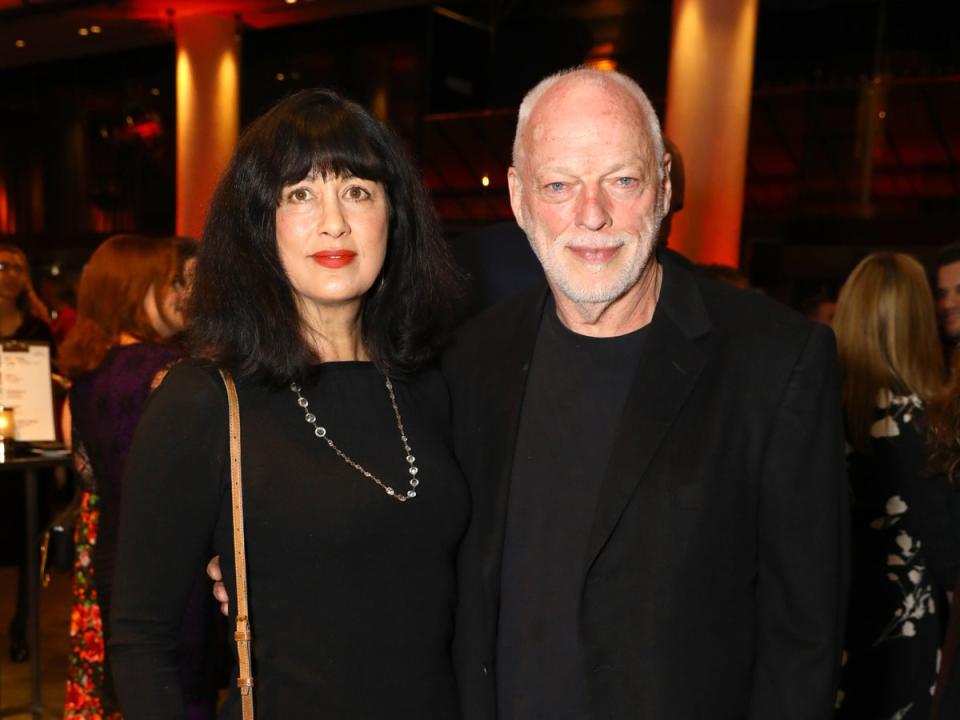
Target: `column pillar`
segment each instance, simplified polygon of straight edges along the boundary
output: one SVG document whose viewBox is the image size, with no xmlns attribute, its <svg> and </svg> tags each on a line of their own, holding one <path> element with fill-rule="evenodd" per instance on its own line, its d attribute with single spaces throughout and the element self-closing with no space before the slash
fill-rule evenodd
<svg viewBox="0 0 960 720">
<path fill-rule="evenodd" d="M 669 245 L 694 261 L 738 266 L 744 190 L 758 0 L 673 0 L 673 12 L 665 132 L 678 146 L 684 160 L 685 178 L 684 209 L 673 218 Z"/>
<path fill-rule="evenodd" d="M 235 35 L 235 22 L 232 18 L 213 15 L 188 15 L 176 19 L 177 165 L 176 211 L 176 233 L 182 235 L 200 236 L 211 194 L 235 147 L 239 126 L 239 60 L 240 42 Z"/>
</svg>

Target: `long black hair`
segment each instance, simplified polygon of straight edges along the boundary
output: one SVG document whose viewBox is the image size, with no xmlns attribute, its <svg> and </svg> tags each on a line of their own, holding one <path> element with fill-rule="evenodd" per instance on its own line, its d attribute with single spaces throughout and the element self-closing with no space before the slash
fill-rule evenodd
<svg viewBox="0 0 960 720">
<path fill-rule="evenodd" d="M 277 246 L 275 216 L 282 189 L 311 175 L 358 177 L 382 183 L 388 199 L 388 239 L 386 257 L 380 275 L 362 301 L 361 323 L 364 345 L 373 362 L 387 375 L 407 375 L 432 360 L 452 319 L 459 288 L 458 277 L 421 178 L 395 135 L 362 107 L 327 90 L 316 89 L 290 95 L 252 123 L 240 138 L 236 151 L 213 196 L 198 257 L 196 274 L 189 306 L 191 344 L 199 354 L 244 376 L 255 375 L 272 385 L 289 381 L 318 360 L 305 339 L 294 291 L 282 265 Z"/>
</svg>

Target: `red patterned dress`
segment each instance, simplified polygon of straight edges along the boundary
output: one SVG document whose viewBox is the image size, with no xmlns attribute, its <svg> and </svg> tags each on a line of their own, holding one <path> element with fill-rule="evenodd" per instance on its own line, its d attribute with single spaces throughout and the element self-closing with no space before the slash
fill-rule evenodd
<svg viewBox="0 0 960 720">
<path fill-rule="evenodd" d="M 84 489 L 80 514 L 75 527 L 76 553 L 72 588 L 73 598 L 70 625 L 70 650 L 64 720 L 76 720 L 82 718 L 101 720 L 120 720 L 121 714 L 113 708 L 105 712 L 102 701 L 104 676 L 104 651 L 103 628 L 94 580 L 93 549 L 96 544 L 99 515 L 97 494 Z"/>
</svg>

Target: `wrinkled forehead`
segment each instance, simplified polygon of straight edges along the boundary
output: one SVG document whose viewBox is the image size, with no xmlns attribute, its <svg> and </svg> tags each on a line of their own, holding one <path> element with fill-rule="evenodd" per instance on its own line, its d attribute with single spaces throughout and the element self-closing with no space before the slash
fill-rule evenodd
<svg viewBox="0 0 960 720">
<path fill-rule="evenodd" d="M 610 156 L 620 156 L 621 162 L 640 162 L 653 166 L 655 150 L 643 112 L 637 101 L 624 90 L 616 86 L 582 82 L 557 85 L 550 89 L 533 108 L 522 137 L 524 157 L 534 166 L 544 163 L 576 162 L 599 153 Z"/>
</svg>

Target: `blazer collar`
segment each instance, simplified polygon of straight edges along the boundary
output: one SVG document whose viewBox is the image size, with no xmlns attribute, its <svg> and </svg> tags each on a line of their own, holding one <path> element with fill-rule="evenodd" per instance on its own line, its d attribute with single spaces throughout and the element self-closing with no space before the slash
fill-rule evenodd
<svg viewBox="0 0 960 720">
<path fill-rule="evenodd" d="M 712 325 L 695 273 L 699 272 L 690 261 L 672 250 L 661 249 L 657 255 L 663 266 L 663 280 L 653 322 L 657 322 L 659 314 L 661 321 L 667 317 L 675 324 L 682 335 L 691 340 L 708 333 L 712 330 Z"/>
<path fill-rule="evenodd" d="M 488 379 L 490 391 L 486 397 L 490 405 L 484 416 L 490 432 L 486 439 L 485 455 L 491 459 L 489 481 L 493 482 L 492 505 L 489 517 L 488 540 L 481 560 L 487 607 L 493 609 L 499 607 L 500 575 L 511 476 L 523 396 L 545 302 L 548 298 L 549 290 L 545 283 L 505 306 L 496 317 L 502 331 L 497 340 L 496 352 L 489 361 L 491 366 L 485 375 Z"/>
<path fill-rule="evenodd" d="M 712 327 L 692 266 L 686 259 L 669 250 L 660 250 L 659 258 L 663 266 L 663 282 L 642 359 L 631 387 L 618 434 L 602 484 L 589 544 L 587 568 L 591 564 L 613 530 L 636 486 L 704 366 L 706 358 L 693 340 L 709 333 Z M 537 335 L 549 289 L 544 285 L 528 292 L 510 305 L 511 315 L 503 320 L 509 324 L 499 339 L 497 352 L 489 376 L 497 388 L 487 419 L 498 429 L 489 436 L 488 457 L 499 459 L 491 467 L 494 486 L 488 539 L 482 562 L 488 608 L 498 608 L 501 563 L 511 476 L 522 400 Z"/>
<path fill-rule="evenodd" d="M 707 357 L 696 340 L 710 333 L 712 326 L 693 269 L 687 261 L 670 251 L 662 251 L 663 281 L 641 360 L 627 398 L 618 433 L 602 482 L 588 547 L 585 571 L 589 569 L 614 530 L 626 506 L 644 477 L 646 471 L 706 364 Z"/>
</svg>

